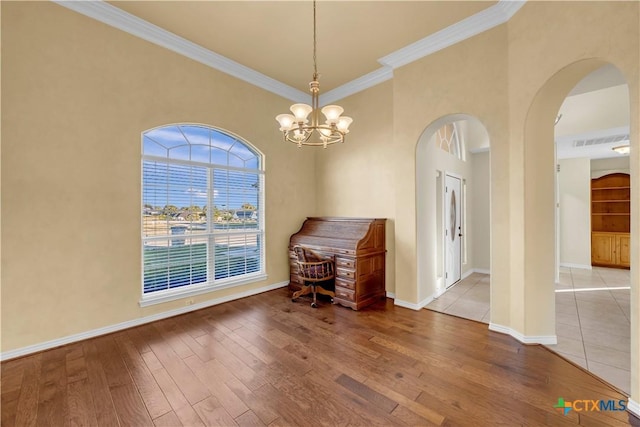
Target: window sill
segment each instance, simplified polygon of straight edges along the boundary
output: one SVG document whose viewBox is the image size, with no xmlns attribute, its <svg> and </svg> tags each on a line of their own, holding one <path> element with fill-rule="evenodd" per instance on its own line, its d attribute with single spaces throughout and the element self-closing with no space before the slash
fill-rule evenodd
<svg viewBox="0 0 640 427">
<path fill-rule="evenodd" d="M 202 285 L 191 286 L 185 289 L 179 289 L 158 292 L 147 296 L 143 296 L 139 303 L 140 307 L 144 307 L 182 299 L 187 297 L 199 295 L 246 284 L 258 282 L 264 280 L 268 277 L 266 273 L 258 273 L 239 279 L 229 279 L 217 281 L 215 285 L 206 284 Z"/>
</svg>

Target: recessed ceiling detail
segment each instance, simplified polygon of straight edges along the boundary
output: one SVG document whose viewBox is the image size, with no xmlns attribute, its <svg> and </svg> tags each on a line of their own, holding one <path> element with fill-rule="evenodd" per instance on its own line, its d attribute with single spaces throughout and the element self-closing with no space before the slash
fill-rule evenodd
<svg viewBox="0 0 640 427">
<path fill-rule="evenodd" d="M 497 2 L 405 2 L 404 7 L 436 8 L 443 11 L 446 19 L 439 29 L 432 21 L 430 27 L 432 34 L 382 57 L 376 59 L 383 66 L 338 86 L 333 83 L 333 90 L 326 91 L 320 98 L 320 105 L 333 102 L 378 84 L 392 78 L 394 69 L 469 38 L 508 21 L 523 5 L 524 1 L 501 0 Z M 201 63 L 295 102 L 310 102 L 310 95 L 292 86 L 204 47 L 205 39 L 201 38 L 202 45 L 189 40 L 124 10 L 131 7 L 140 12 L 142 7 L 153 5 L 164 8 L 179 7 L 175 2 L 123 2 L 120 8 L 101 0 L 80 1 L 51 0 L 58 4 L 185 56 Z M 371 7 L 385 7 L 383 2 L 373 2 L 368 5 L 364 2 L 325 2 L 325 8 L 338 7 L 344 8 Z M 211 2 L 212 6 L 230 3 L 229 7 L 239 8 L 243 3 L 249 7 L 251 2 Z M 427 13 L 419 22 L 427 23 L 426 18 L 435 18 Z M 289 5 L 300 7 L 304 2 L 293 2 Z M 191 7 L 204 7 L 202 3 L 194 2 Z M 258 7 L 265 7 L 266 2 L 255 2 Z M 389 32 L 382 27 L 381 34 L 388 36 Z M 329 63 L 325 69 L 330 70 L 335 67 Z M 324 22 L 320 9 L 319 22 Z M 319 34 L 321 44 L 325 35 Z M 336 47 L 328 40 L 330 48 Z M 334 27 L 333 32 L 341 30 Z M 271 35 L 264 34 L 265 39 Z M 282 4 L 288 2 L 275 2 Z"/>
</svg>

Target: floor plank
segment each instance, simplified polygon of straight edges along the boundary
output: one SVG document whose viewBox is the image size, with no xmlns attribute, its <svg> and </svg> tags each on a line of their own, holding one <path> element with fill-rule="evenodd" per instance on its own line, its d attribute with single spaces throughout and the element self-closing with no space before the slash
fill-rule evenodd
<svg viewBox="0 0 640 427">
<path fill-rule="evenodd" d="M 167 413 L 172 409 L 164 394 L 150 371 L 145 363 L 143 358 L 127 335 L 122 333 L 116 340 L 125 363 L 134 381 L 143 400 L 151 418 L 155 419 Z"/>
<path fill-rule="evenodd" d="M 27 357 L 23 359 L 30 364 L 25 365 L 20 391 L 20 395 L 17 403 L 15 415 L 15 425 L 20 426 L 35 426 L 37 419 L 37 406 L 39 398 L 39 378 L 41 371 L 41 366 L 42 354 L 36 355 Z M 2 381 L 2 391 L 4 395 L 4 375 Z M 3 416 L 6 408 L 3 403 L 2 410 Z"/>
<path fill-rule="evenodd" d="M 43 355 L 41 368 L 37 414 L 38 424 L 40 420 L 44 420 L 51 425 L 64 425 L 66 416 L 67 404 L 67 392 L 66 388 L 67 384 L 66 367 L 65 359 L 66 355 L 66 350 L 63 346 L 44 353 Z"/>
</svg>

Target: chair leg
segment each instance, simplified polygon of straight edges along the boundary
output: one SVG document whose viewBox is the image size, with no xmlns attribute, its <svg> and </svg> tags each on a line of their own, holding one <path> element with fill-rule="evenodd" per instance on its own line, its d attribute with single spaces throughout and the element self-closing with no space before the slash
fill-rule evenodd
<svg viewBox="0 0 640 427">
<path fill-rule="evenodd" d="M 333 298 L 335 297 L 335 292 L 333 291 L 328 290 L 321 286 L 317 286 L 316 291 L 317 293 L 329 296 Z"/>
<path fill-rule="evenodd" d="M 315 283 L 309 283 L 308 285 L 304 285 L 300 290 L 293 293 L 291 299 L 293 303 L 298 297 L 312 293 L 313 295 L 313 299 L 311 305 L 312 308 L 317 308 L 317 293 L 323 294 L 331 297 L 331 301 L 332 303 L 335 296 L 335 292 L 327 290 L 320 286 Z"/>
<path fill-rule="evenodd" d="M 313 296 L 313 300 L 311 304 L 312 309 L 313 308 L 317 308 L 316 291 L 316 287 L 315 283 L 311 285 L 312 287 Z"/>
<path fill-rule="evenodd" d="M 304 285 L 300 290 L 293 293 L 292 298 L 292 302 L 295 302 L 296 299 L 301 296 L 304 295 L 311 293 L 312 290 L 310 285 Z"/>
</svg>

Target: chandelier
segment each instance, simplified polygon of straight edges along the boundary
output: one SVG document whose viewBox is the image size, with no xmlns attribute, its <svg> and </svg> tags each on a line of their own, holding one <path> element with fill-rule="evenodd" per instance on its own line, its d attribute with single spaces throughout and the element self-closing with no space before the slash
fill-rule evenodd
<svg viewBox="0 0 640 427">
<path fill-rule="evenodd" d="M 279 130 L 283 132 L 284 140 L 295 144 L 299 147 L 305 146 L 322 146 L 326 149 L 328 145 L 344 141 L 345 135 L 349 132 L 348 127 L 353 122 L 352 118 L 341 115 L 345 109 L 337 105 L 328 105 L 319 110 L 319 86 L 316 59 L 316 1 L 313 0 L 313 58 L 314 68 L 313 79 L 309 84 L 312 101 L 312 105 L 301 103 L 294 104 L 289 108 L 293 114 L 281 114 L 275 117 L 281 126 Z M 319 114 L 320 110 L 326 119 L 325 123 L 321 125 Z M 310 114 L 310 124 L 308 118 Z"/>
</svg>

